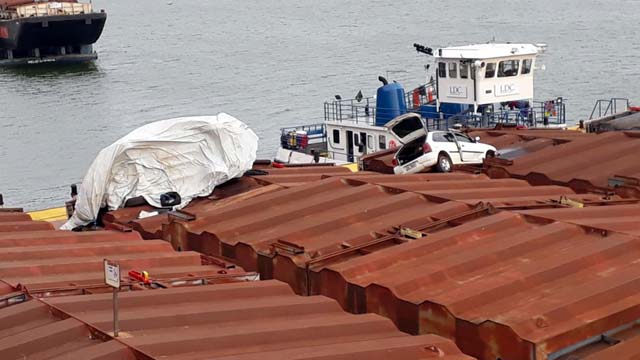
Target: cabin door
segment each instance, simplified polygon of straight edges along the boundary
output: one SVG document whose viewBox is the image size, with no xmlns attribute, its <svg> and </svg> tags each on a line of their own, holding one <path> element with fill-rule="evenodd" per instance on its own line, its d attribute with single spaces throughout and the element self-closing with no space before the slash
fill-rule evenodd
<svg viewBox="0 0 640 360">
<path fill-rule="evenodd" d="M 354 162 L 354 142 L 353 131 L 346 131 L 347 147 L 347 161 L 350 162 Z"/>
</svg>

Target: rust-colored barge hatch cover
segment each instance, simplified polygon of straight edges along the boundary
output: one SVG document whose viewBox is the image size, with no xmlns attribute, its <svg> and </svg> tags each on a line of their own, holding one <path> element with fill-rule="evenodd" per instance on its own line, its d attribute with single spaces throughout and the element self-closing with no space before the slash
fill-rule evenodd
<svg viewBox="0 0 640 360">
<path fill-rule="evenodd" d="M 107 258 L 119 261 L 122 271 L 124 288 L 132 290 L 148 289 L 149 284 L 140 284 L 139 280 L 127 276 L 130 271 L 148 271 L 153 281 L 152 286 L 166 287 L 242 281 L 256 278 L 256 274 L 246 272 L 241 268 L 227 262 L 193 252 L 177 252 L 165 240 L 143 240 L 137 232 L 99 231 L 77 232 L 53 230 L 49 223 L 32 221 L 28 215 L 23 214 L 21 230 L 9 231 L 0 231 L 0 283 L 5 284 L 0 291 L 9 294 L 5 296 L 0 295 L 0 307 L 8 305 L 13 301 L 5 297 L 11 296 L 23 299 L 22 291 L 34 296 L 42 297 L 107 291 L 104 281 L 103 259 Z"/>
<path fill-rule="evenodd" d="M 605 334 L 611 336 L 635 324 L 640 315 L 640 268 L 636 266 L 640 253 L 640 238 L 626 234 L 598 231 L 573 224 L 536 219 L 508 212 L 498 212 L 427 236 L 418 240 L 339 263 L 312 269 L 310 279 L 312 291 L 336 298 L 354 313 L 374 312 L 391 318 L 402 330 L 414 333 L 434 333 L 453 339 L 465 353 L 484 360 L 507 359 L 537 360 L 554 359 L 582 347 L 602 342 Z"/>
<path fill-rule="evenodd" d="M 112 330 L 110 294 L 60 297 L 29 301 L 0 311 L 0 323 L 7 324 L 0 333 L 0 351 L 7 359 L 63 356 L 86 359 L 217 359 L 234 360 L 297 359 L 372 359 L 421 359 L 472 360 L 469 356 L 463 355 L 451 341 L 434 335 L 412 336 L 398 331 L 390 320 L 374 314 L 355 315 L 344 312 L 335 301 L 322 296 L 304 297 L 295 295 L 286 284 L 275 281 L 254 282 L 120 293 L 120 337 L 113 341 L 109 334 Z"/>
<path fill-rule="evenodd" d="M 554 184 L 567 185 L 580 192 L 591 191 L 595 189 L 613 189 L 621 195 L 629 197 L 640 197 L 640 163 L 637 156 L 640 151 L 640 131 L 625 131 L 623 132 L 609 132 L 577 139 L 568 143 L 549 147 L 513 160 L 512 164 L 493 163 L 489 162 L 488 174 L 494 177 L 512 177 L 524 179 L 535 185 Z"/>
</svg>

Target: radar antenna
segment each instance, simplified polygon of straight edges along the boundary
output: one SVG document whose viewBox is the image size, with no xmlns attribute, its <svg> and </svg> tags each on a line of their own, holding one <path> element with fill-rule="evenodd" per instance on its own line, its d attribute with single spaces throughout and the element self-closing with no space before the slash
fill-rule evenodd
<svg viewBox="0 0 640 360">
<path fill-rule="evenodd" d="M 433 56 L 433 49 L 417 43 L 414 43 L 413 45 L 418 53 L 422 53 L 431 56 Z"/>
</svg>

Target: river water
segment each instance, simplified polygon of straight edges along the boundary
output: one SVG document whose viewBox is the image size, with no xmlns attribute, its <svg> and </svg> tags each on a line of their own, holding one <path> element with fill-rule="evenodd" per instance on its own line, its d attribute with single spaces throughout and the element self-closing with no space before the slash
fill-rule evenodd
<svg viewBox="0 0 640 360">
<path fill-rule="evenodd" d="M 94 65 L 0 70 L 0 190 L 8 205 L 20 205 L 30 209 L 61 205 L 68 197 L 68 184 L 79 182 L 98 151 L 142 124 L 170 117 L 228 112 L 251 126 L 260 137 L 259 157 L 272 157 L 277 147 L 280 127 L 322 121 L 323 101 L 341 93 L 343 98 L 352 97 L 361 89 L 368 96 L 376 90 L 378 75 L 385 75 L 410 89 L 426 80 L 424 65 L 433 61 L 413 50 L 414 41 L 433 47 L 460 45 L 491 40 L 549 44 L 548 51 L 540 59 L 547 69 L 536 74 L 536 99 L 544 99 L 562 95 L 567 99 L 567 116 L 574 122 L 589 115 L 596 99 L 617 96 L 634 98 L 640 91 L 638 24 L 640 0 L 535 0 L 379 1 L 300 0 L 296 1 L 238 0 L 93 0 L 95 9 L 105 8 L 109 15 L 104 33 L 95 47 L 100 57 Z"/>
</svg>

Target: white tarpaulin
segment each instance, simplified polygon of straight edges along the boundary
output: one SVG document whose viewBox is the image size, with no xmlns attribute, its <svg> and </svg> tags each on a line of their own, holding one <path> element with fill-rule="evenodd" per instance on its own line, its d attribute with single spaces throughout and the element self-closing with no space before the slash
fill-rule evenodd
<svg viewBox="0 0 640 360">
<path fill-rule="evenodd" d="M 73 216 L 63 225 L 62 229 L 69 230 L 96 220 L 100 208 L 106 206 L 111 210 L 122 207 L 128 199 L 141 196 L 152 206 L 160 207 L 160 194 L 176 191 L 182 199 L 178 209 L 187 205 L 193 198 L 210 194 L 216 186 L 241 175 L 251 168 L 256 156 L 258 141 L 256 134 L 243 123 L 228 114 L 221 113 L 215 116 L 183 117 L 150 123 L 135 130 L 101 151 L 91 165 L 84 178 L 80 187 Z"/>
</svg>

